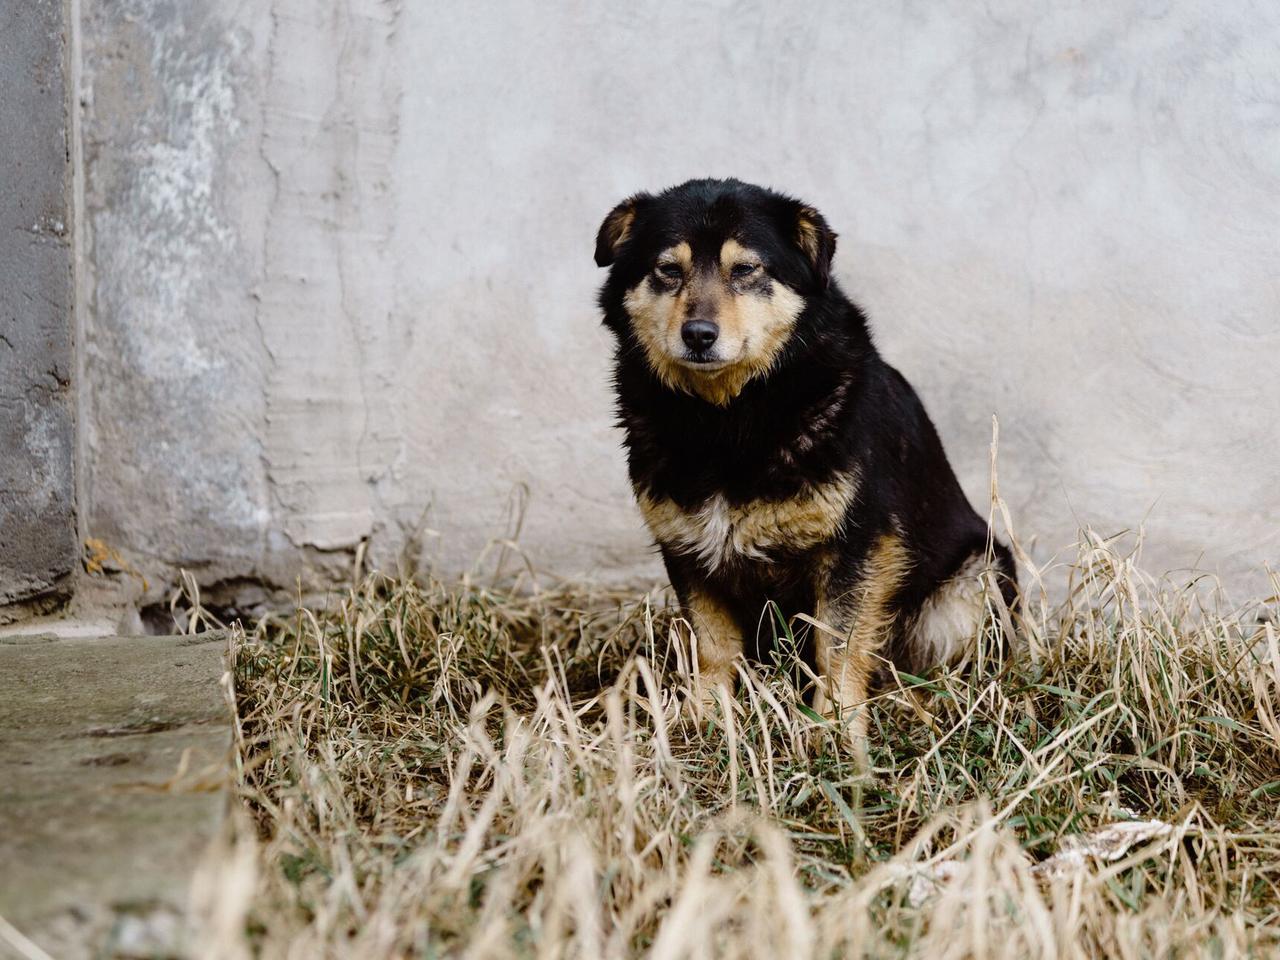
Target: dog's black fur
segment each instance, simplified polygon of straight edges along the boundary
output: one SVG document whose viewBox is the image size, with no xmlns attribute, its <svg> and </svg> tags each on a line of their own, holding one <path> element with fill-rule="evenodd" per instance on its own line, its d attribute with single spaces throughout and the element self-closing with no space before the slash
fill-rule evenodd
<svg viewBox="0 0 1280 960">
<path fill-rule="evenodd" d="M 1009 606 L 1015 602 L 1015 567 L 1008 548 L 990 540 L 987 525 L 968 503 L 949 464 L 934 426 L 908 381 L 876 352 L 864 315 L 829 274 L 837 237 L 814 209 L 770 190 L 735 180 L 690 180 L 657 195 L 640 194 L 618 206 L 601 228 L 595 260 L 612 268 L 598 298 L 605 323 L 617 338 L 615 383 L 632 484 L 639 497 L 670 502 L 691 516 L 717 494 L 726 504 L 783 503 L 838 476 L 857 476 L 856 493 L 830 537 L 817 544 L 774 544 L 766 558 L 735 557 L 711 570 L 692 553 L 659 543 L 673 585 L 685 604 L 693 592 L 710 596 L 735 620 L 750 651 L 766 600 L 775 600 L 787 614 L 814 611 L 819 588 L 827 594 L 856 594 L 863 580 L 876 574 L 866 566 L 874 546 L 886 536 L 900 543 L 909 561 L 887 597 L 887 651 L 904 670 L 927 669 L 901 627 L 919 613 L 928 598 L 970 559 L 987 555 Z M 629 291 L 667 283 L 654 273 L 656 257 L 680 242 L 689 243 L 693 263 L 712 271 L 725 241 L 731 238 L 759 255 L 764 267 L 758 282 L 778 295 L 777 283 L 802 297 L 803 308 L 766 372 L 751 377 L 729 400 L 714 403 L 665 380 L 648 359 L 625 301 Z M 828 582 L 816 588 L 818 571 Z"/>
</svg>

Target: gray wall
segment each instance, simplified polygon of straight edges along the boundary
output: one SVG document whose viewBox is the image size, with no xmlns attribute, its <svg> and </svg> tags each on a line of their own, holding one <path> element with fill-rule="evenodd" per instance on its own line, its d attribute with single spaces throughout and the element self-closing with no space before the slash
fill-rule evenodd
<svg viewBox="0 0 1280 960">
<path fill-rule="evenodd" d="M 1280 13 L 1275 5 L 1135 3 L 1071 7 L 1048 1 L 887 5 L 866 3 L 440 4 L 368 0 L 177 3 L 84 0 L 87 243 L 92 271 L 85 361 L 89 525 L 160 577 L 182 564 L 232 592 L 254 577 L 287 586 L 301 567 L 316 581 L 343 573 L 362 539 L 384 564 L 419 533 L 422 553 L 448 570 L 464 569 L 504 529 L 514 489 L 531 492 L 521 540 L 537 564 L 560 573 L 632 580 L 658 571 L 628 493 L 606 385 L 610 344 L 594 313 L 593 232 L 619 197 L 698 175 L 734 175 L 784 188 L 817 203 L 842 236 L 837 275 L 870 312 L 882 349 L 922 391 L 972 499 L 985 503 L 991 414 L 1002 421 L 1001 484 L 1020 531 L 1043 561 L 1090 524 L 1107 534 L 1146 523 L 1149 566 L 1165 569 L 1197 563 L 1254 586 L 1280 551 L 1280 385 L 1275 358 L 1280 350 Z"/>
<path fill-rule="evenodd" d="M 74 433 L 71 386 L 73 382 L 71 236 L 65 11 L 61 0 L 0 3 L 0 623 L 17 613 L 16 604 L 43 606 L 66 597 L 78 559 L 73 490 Z"/>
</svg>

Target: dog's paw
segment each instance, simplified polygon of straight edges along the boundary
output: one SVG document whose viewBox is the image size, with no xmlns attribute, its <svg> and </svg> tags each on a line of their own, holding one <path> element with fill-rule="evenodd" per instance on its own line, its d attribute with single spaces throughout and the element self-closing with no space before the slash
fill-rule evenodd
<svg viewBox="0 0 1280 960">
<path fill-rule="evenodd" d="M 722 680 L 711 680 L 696 675 L 684 691 L 682 715 L 697 725 L 703 725 L 710 721 L 722 726 L 725 709 L 732 709 L 733 689 L 729 682 Z"/>
</svg>

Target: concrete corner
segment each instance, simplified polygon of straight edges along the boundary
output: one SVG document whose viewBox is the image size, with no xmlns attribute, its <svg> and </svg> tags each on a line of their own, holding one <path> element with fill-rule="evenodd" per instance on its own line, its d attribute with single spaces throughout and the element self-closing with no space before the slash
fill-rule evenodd
<svg viewBox="0 0 1280 960">
<path fill-rule="evenodd" d="M 71 217 L 69 199 L 69 152 L 66 7 L 60 0 L 0 4 L 0 143 L 4 147 L 0 185 L 0 263 L 5 274 L 0 285 L 0 484 L 0 623 L 14 616 L 13 604 L 48 608 L 69 595 L 71 575 L 78 557 L 73 489 L 74 426 L 71 395 L 73 362 Z"/>
</svg>

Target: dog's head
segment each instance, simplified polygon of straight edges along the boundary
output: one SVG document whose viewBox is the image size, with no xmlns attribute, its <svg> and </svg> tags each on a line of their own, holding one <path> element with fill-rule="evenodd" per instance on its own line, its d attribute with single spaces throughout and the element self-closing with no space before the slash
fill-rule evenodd
<svg viewBox="0 0 1280 960">
<path fill-rule="evenodd" d="M 607 322 L 620 337 L 633 336 L 653 373 L 670 388 L 691 392 L 719 405 L 728 404 L 751 379 L 771 371 L 789 341 L 809 299 L 827 290 L 836 237 L 816 209 L 766 189 L 733 180 L 691 180 L 657 195 L 639 194 L 620 203 L 605 219 L 598 233 L 595 262 L 612 270 L 601 297 Z"/>
</svg>

